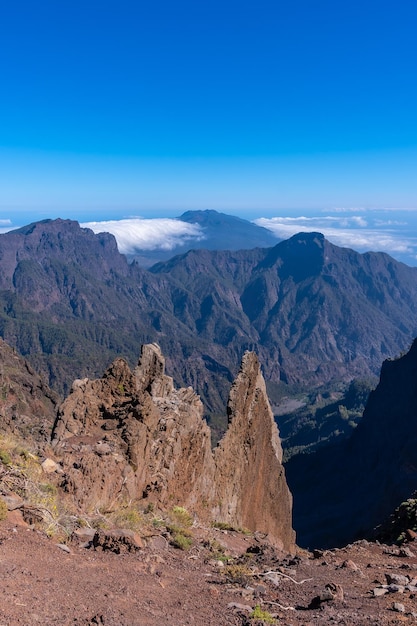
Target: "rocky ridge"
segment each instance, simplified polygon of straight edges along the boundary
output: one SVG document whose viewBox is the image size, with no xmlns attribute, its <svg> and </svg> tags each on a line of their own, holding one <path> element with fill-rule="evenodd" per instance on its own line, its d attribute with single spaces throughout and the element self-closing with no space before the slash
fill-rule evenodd
<svg viewBox="0 0 417 626">
<path fill-rule="evenodd" d="M 200 520 L 221 522 L 266 533 L 274 543 L 287 552 L 295 550 L 295 536 L 291 526 L 292 499 L 288 489 L 282 464 L 282 451 L 278 433 L 269 404 L 257 356 L 251 352 L 244 355 L 240 372 L 231 390 L 228 407 L 229 429 L 214 454 L 211 449 L 210 430 L 203 418 L 203 407 L 199 398 L 191 388 L 175 389 L 172 379 L 165 375 L 165 361 L 157 344 L 143 345 L 140 362 L 132 373 L 124 359 L 117 359 L 100 380 L 75 380 L 71 393 L 60 407 L 52 436 L 54 453 L 62 471 L 61 485 L 79 511 L 107 510 L 131 501 L 165 508 L 175 505 L 185 507 Z"/>
</svg>

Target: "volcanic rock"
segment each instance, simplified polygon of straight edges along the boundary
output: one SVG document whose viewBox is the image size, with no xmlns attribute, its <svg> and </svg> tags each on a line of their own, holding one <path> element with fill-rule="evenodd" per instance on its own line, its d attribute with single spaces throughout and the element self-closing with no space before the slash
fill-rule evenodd
<svg viewBox="0 0 417 626">
<path fill-rule="evenodd" d="M 282 452 L 278 431 L 273 419 L 257 357 L 252 352 L 244 355 L 240 372 L 232 388 L 228 405 L 229 429 L 215 452 L 211 450 L 209 428 L 203 419 L 203 405 L 191 388 L 174 389 L 172 378 L 165 375 L 165 360 L 157 344 L 143 345 L 139 363 L 133 373 L 124 359 L 117 359 L 100 380 L 75 380 L 70 396 L 61 405 L 53 433 L 53 446 L 64 472 L 62 486 L 70 494 L 77 509 L 89 512 L 99 509 L 110 510 L 117 504 L 130 501 L 156 504 L 163 509 L 178 504 L 203 520 L 224 522 L 265 533 L 284 550 L 293 552 L 295 537 L 291 525 L 292 501 L 281 462 Z"/>
<path fill-rule="evenodd" d="M 282 450 L 278 432 L 268 400 L 264 379 L 260 371 L 258 359 L 254 353 L 247 352 L 243 357 L 241 369 L 231 389 L 228 404 L 229 428 L 215 452 L 216 473 L 215 478 L 219 496 L 218 514 L 221 519 L 239 526 L 266 532 L 282 540 L 284 545 L 291 545 L 294 539 L 291 523 L 292 499 L 288 489 L 282 464 Z"/>
</svg>

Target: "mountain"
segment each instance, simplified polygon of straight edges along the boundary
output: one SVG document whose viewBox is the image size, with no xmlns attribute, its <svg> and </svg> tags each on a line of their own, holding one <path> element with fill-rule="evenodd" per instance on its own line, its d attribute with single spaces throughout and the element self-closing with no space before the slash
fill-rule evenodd
<svg viewBox="0 0 417 626">
<path fill-rule="evenodd" d="M 182 214 L 178 219 L 192 224 L 198 224 L 202 229 L 205 235 L 205 239 L 196 243 L 199 244 L 193 248 L 202 248 L 212 250 L 231 250 L 248 249 L 258 247 L 269 247 L 277 244 L 277 238 L 270 230 L 259 226 L 247 220 L 237 217 L 218 212 L 214 210 L 201 210 L 199 211 L 188 211 Z"/>
<path fill-rule="evenodd" d="M 168 276 L 190 292 L 190 297 L 177 308 L 177 318 L 192 327 L 199 337 L 232 347 L 239 339 L 248 341 L 259 354 L 268 380 L 276 382 L 317 384 L 336 378 L 340 379 L 378 372 L 384 357 L 395 355 L 410 343 L 417 329 L 415 305 L 417 294 L 417 271 L 400 263 L 383 253 L 359 253 L 332 245 L 320 233 L 301 233 L 269 249 L 231 252 L 219 251 L 193 251 L 151 268 L 152 273 Z"/>
<path fill-rule="evenodd" d="M 349 440 L 340 445 L 322 450 L 310 455 L 301 455 L 292 458 L 286 467 L 288 481 L 294 497 L 294 523 L 300 544 L 324 547 L 343 545 L 357 538 L 369 535 L 374 527 L 382 523 L 394 509 L 415 492 L 417 484 L 417 341 L 416 339 L 407 353 L 399 359 L 384 361 L 378 386 L 370 395 L 362 418 Z"/>
<path fill-rule="evenodd" d="M 179 386 L 193 386 L 202 397 L 209 417 L 223 416 L 229 387 L 237 373 L 242 356 L 247 349 L 256 351 L 263 365 L 265 377 L 270 383 L 298 385 L 302 388 L 377 373 L 383 360 L 408 347 L 413 336 L 417 335 L 417 268 L 410 268 L 381 253 L 361 254 L 332 245 L 319 233 L 301 233 L 271 248 L 233 251 L 193 250 L 146 270 L 119 254 L 114 236 L 104 233 L 97 235 L 69 220 L 55 220 L 36 223 L 0 236 L 0 335 L 28 359 L 59 393 L 67 393 L 73 378 L 99 375 L 116 356 L 123 356 L 133 365 L 142 343 L 158 342 L 166 356 L 167 369 Z"/>
<path fill-rule="evenodd" d="M 133 254 L 128 255 L 128 260 L 135 260 L 143 267 L 149 267 L 157 262 L 165 261 L 176 255 L 185 253 L 191 249 L 230 250 L 249 249 L 259 247 L 265 248 L 275 245 L 279 239 L 269 230 L 244 219 L 218 212 L 214 210 L 199 210 L 195 211 L 187 211 L 177 218 L 180 221 L 198 225 L 204 235 L 204 239 L 189 241 L 183 244 L 179 244 L 174 248 L 168 251 L 159 249 L 155 250 L 138 250 Z"/>
</svg>

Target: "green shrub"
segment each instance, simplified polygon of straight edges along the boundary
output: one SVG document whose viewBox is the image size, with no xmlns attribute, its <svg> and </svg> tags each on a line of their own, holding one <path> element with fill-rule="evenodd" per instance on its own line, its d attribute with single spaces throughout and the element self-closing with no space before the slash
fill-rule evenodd
<svg viewBox="0 0 417 626">
<path fill-rule="evenodd" d="M 259 620 L 267 624 L 278 624 L 277 620 L 267 611 L 262 610 L 259 605 L 256 605 L 253 611 L 250 616 L 250 619 Z"/>
<path fill-rule="evenodd" d="M 180 532 L 175 532 L 171 539 L 171 544 L 175 547 L 182 550 L 187 550 L 191 547 L 192 543 L 192 541 L 191 537 L 185 535 L 184 533 Z"/>
<path fill-rule="evenodd" d="M 180 525 L 186 528 L 192 526 L 193 519 L 189 512 L 183 507 L 179 506 L 174 506 L 172 510 L 171 515 L 175 521 Z"/>
<path fill-rule="evenodd" d="M 247 566 L 239 564 L 234 564 L 226 566 L 223 570 L 223 572 L 230 582 L 235 583 L 241 585 L 245 585 L 249 583 L 251 579 L 251 572 Z"/>
<path fill-rule="evenodd" d="M 112 521 L 115 525 L 132 530 L 136 530 L 143 525 L 143 520 L 141 515 L 137 508 L 133 507 L 130 507 L 118 510 L 112 517 Z"/>
</svg>

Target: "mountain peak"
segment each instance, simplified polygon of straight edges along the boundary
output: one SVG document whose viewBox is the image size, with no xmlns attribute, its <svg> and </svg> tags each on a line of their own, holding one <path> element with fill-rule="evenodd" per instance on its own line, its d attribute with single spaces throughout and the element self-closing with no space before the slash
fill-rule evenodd
<svg viewBox="0 0 417 626">
<path fill-rule="evenodd" d="M 178 219 L 186 222 L 199 224 L 205 226 L 221 226 L 221 225 L 238 223 L 245 224 L 251 224 L 247 220 L 219 212 L 211 209 L 184 212 Z"/>
</svg>

